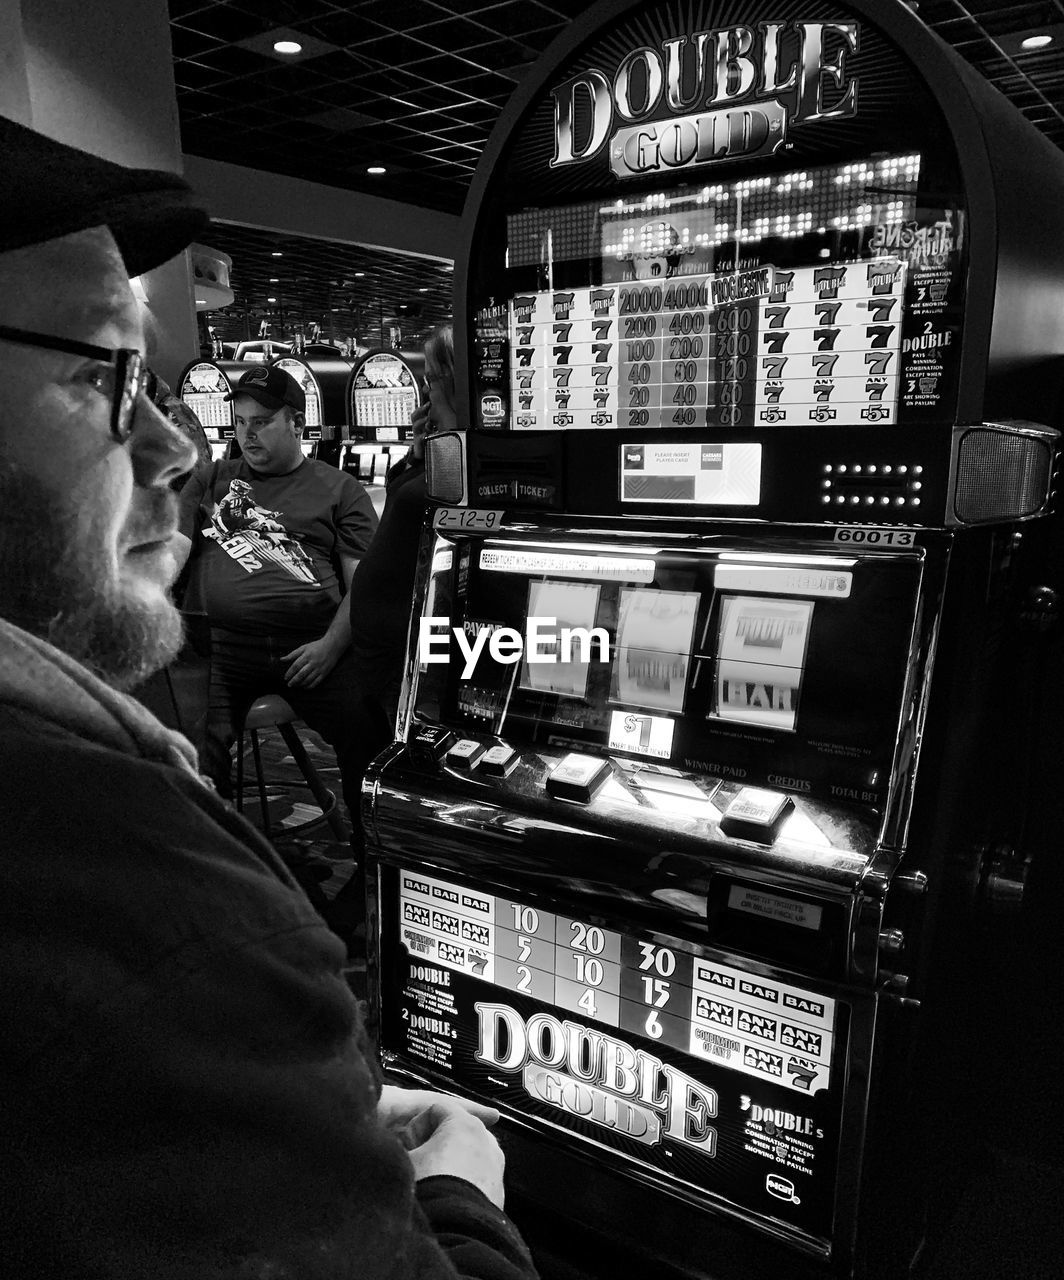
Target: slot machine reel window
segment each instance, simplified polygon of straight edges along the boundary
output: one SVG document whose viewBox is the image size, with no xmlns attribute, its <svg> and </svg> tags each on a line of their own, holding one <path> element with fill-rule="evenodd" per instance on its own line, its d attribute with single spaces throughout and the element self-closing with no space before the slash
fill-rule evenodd
<svg viewBox="0 0 1064 1280">
<path fill-rule="evenodd" d="M 791 733 L 795 730 L 809 634 L 814 606 L 812 601 L 726 595 L 722 598 L 716 646 L 717 664 L 711 715 L 722 720 L 766 726 Z"/>
<path fill-rule="evenodd" d="M 421 659 L 415 706 L 419 720 L 447 725 L 466 737 L 500 739 L 512 746 L 582 749 L 671 766 L 696 775 L 742 778 L 746 783 L 877 805 L 885 801 L 901 723 L 910 722 L 906 676 L 913 653 L 921 557 L 868 551 L 852 556 L 630 546 L 620 555 L 616 547 L 460 537 L 438 539 L 421 634 Z"/>
<path fill-rule="evenodd" d="M 812 422 L 889 423 L 940 406 L 949 380 L 941 359 L 920 362 L 918 338 L 928 328 L 957 327 L 964 223 L 960 210 L 917 203 L 920 156 L 911 152 L 835 165 L 563 207 L 524 209 L 507 217 L 509 394 L 513 426 L 520 429 L 795 426 Z M 486 308 L 477 320 L 479 338 L 498 347 L 498 309 Z"/>
<path fill-rule="evenodd" d="M 691 663 L 694 627 L 701 597 L 697 592 L 662 591 L 646 588 L 621 588 L 619 595 L 619 613 L 610 698 L 626 705 L 676 713 L 682 712 Z"/>
<path fill-rule="evenodd" d="M 668 756 L 673 727 L 665 715 L 682 713 L 691 667 L 696 621 L 707 597 L 697 587 L 706 569 L 696 561 L 628 547 L 625 556 L 488 541 L 458 569 L 459 590 L 451 595 L 444 570 L 430 596 L 434 610 L 450 599 L 455 623 L 450 670 L 455 676 L 445 697 L 429 667 L 422 667 L 432 702 L 445 705 L 464 728 L 516 740 L 541 741 L 563 737 L 604 748 L 627 750 L 615 726 L 618 717 L 634 718 L 633 738 L 648 737 L 654 724 L 666 726 L 668 743 L 644 742 L 634 748 L 644 755 Z M 449 565 L 446 551 L 438 552 L 440 565 Z"/>
</svg>

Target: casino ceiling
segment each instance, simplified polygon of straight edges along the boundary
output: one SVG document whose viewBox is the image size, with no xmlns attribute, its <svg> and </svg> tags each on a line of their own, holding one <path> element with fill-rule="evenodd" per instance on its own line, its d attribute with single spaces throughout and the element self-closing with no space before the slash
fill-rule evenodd
<svg viewBox="0 0 1064 1280">
<path fill-rule="evenodd" d="M 460 212 L 474 169 L 497 117 L 533 61 L 573 18 L 589 7 L 586 0 L 168 0 L 183 152 L 456 214 Z M 275 339 L 318 323 L 326 336 L 357 336 L 373 344 L 398 327 L 404 347 L 419 343 L 430 327 L 450 317 L 451 272 L 424 259 L 215 223 L 204 240 L 233 258 L 234 305 L 208 315 L 217 335 L 227 341 L 257 336 L 264 320 Z M 1003 4 L 988 0 L 922 0 L 909 6 L 1055 143 L 1064 147 L 1064 0 Z M 303 46 L 295 57 L 274 53 L 274 43 L 285 38 Z M 1022 40 L 1039 34 L 1053 37 L 1042 48 L 1024 49 Z"/>
</svg>

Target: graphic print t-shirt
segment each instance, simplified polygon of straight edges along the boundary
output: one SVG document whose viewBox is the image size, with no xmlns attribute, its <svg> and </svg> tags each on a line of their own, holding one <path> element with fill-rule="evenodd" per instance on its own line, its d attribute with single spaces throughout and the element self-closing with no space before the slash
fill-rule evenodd
<svg viewBox="0 0 1064 1280">
<path fill-rule="evenodd" d="M 294 471 L 284 476 L 264 476 L 252 470 L 243 458 L 199 467 L 181 491 L 181 532 L 194 540 L 199 531 L 197 570 L 202 602 L 211 624 L 255 634 L 325 632 L 342 597 L 340 554 L 362 556 L 368 548 L 378 522 L 367 492 L 351 475 L 309 458 Z"/>
</svg>

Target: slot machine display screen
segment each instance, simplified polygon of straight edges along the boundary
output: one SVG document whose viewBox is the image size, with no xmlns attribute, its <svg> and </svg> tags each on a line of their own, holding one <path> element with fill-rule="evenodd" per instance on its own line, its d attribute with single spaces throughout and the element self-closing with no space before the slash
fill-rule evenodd
<svg viewBox="0 0 1064 1280">
<path fill-rule="evenodd" d="M 413 412 L 419 404 L 419 394 L 413 374 L 404 359 L 386 352 L 379 352 L 366 357 L 356 372 L 353 390 L 353 404 L 356 424 L 360 428 L 395 428 L 397 440 L 401 429 L 410 429 Z"/>
<path fill-rule="evenodd" d="M 482 197 L 479 238 L 470 252 L 468 309 L 474 420 L 479 427 L 533 430 L 606 428 L 658 430 L 920 423 L 954 416 L 968 251 L 967 213 L 956 156 L 938 108 L 896 45 L 850 13 L 811 12 L 796 0 L 780 0 L 769 21 L 742 0 L 728 10 L 727 26 L 713 6 L 662 3 L 634 8 L 553 72 L 535 105 L 513 130 Z"/>
<path fill-rule="evenodd" d="M 204 362 L 192 365 L 184 374 L 180 390 L 180 398 L 196 414 L 208 435 L 208 439 L 219 440 L 223 431 L 233 431 L 233 414 L 232 403 L 226 399 L 231 387 L 225 375 L 213 364 Z"/>
<path fill-rule="evenodd" d="M 777 785 L 781 775 L 809 796 L 882 805 L 891 775 L 914 632 L 920 577 L 919 555 L 805 556 L 770 549 L 681 551 L 635 544 L 613 547 L 489 538 L 480 541 L 438 542 L 419 639 L 420 671 L 416 707 L 426 720 L 441 720 L 461 733 L 519 743 L 588 749 L 708 775 L 719 774 L 724 761 L 750 784 Z"/>
<path fill-rule="evenodd" d="M 508 394 L 516 429 L 549 429 L 576 426 L 650 428 L 787 426 L 813 422 L 892 423 L 939 402 L 945 370 L 931 366 L 913 340 L 923 331 L 923 319 L 943 313 L 948 292 L 949 268 L 912 267 L 884 228 L 916 225 L 920 156 L 909 154 L 698 187 L 682 186 L 657 195 L 513 213 L 507 220 L 508 275 L 513 284 L 504 321 L 510 360 Z M 953 259 L 957 219 L 943 210 L 931 232 L 935 259 Z M 830 231 L 831 248 L 817 243 Z"/>
</svg>

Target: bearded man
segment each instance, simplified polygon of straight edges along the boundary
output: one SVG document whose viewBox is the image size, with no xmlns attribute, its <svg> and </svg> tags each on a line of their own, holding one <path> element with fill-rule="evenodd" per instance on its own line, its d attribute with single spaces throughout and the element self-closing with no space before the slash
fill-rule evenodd
<svg viewBox="0 0 1064 1280">
<path fill-rule="evenodd" d="M 487 1127 L 498 1115 L 432 1093 L 384 1089 L 344 975 L 344 952 L 266 842 L 199 779 L 194 749 L 124 693 L 177 653 L 182 628 L 167 593 L 176 571 L 177 502 L 171 487 L 194 464 L 194 448 L 147 397 L 143 321 L 128 278 L 160 264 L 194 238 L 205 222 L 182 181 L 163 173 L 123 169 L 0 119 L 6 182 L 0 197 L 0 850 L 0 1150 L 0 1256 L 5 1275 L 171 1280 L 486 1278 L 517 1280 L 535 1274 L 526 1249 L 502 1210 L 502 1155 Z"/>
</svg>

